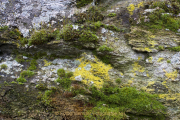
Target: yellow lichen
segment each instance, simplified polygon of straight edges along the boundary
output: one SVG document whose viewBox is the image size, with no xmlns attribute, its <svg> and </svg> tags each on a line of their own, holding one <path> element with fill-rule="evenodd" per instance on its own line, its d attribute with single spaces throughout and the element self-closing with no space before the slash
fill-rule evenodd
<svg viewBox="0 0 180 120">
<path fill-rule="evenodd" d="M 180 93 L 177 93 L 173 94 L 159 94 L 159 96 L 161 99 L 172 100 L 174 100 L 172 101 L 176 100 L 180 101 Z"/>
<path fill-rule="evenodd" d="M 147 47 L 143 48 L 145 49 L 145 51 L 149 52 L 153 51 L 149 48 Z"/>
<path fill-rule="evenodd" d="M 133 15 L 133 10 L 134 12 L 135 8 L 134 4 L 130 4 L 127 8 L 127 10 L 128 10 L 130 15 Z"/>
<path fill-rule="evenodd" d="M 133 71 L 136 72 L 145 72 L 145 68 L 138 64 L 138 62 L 136 62 L 132 65 L 133 67 Z"/>
<path fill-rule="evenodd" d="M 146 89 L 146 92 L 154 92 L 156 90 L 154 89 Z"/>
<path fill-rule="evenodd" d="M 95 62 L 84 60 L 84 57 L 83 57 L 79 59 L 78 60 L 82 63 L 78 66 L 79 67 L 75 69 L 74 76 L 73 75 L 72 79 L 75 80 L 75 77 L 81 75 L 82 79 L 82 81 L 83 83 L 88 85 L 93 82 L 93 83 L 97 88 L 101 88 L 104 82 L 104 81 L 108 81 L 110 80 L 108 72 L 108 71 L 113 68 L 109 65 L 106 65 L 100 61 L 98 60 L 96 56 L 94 56 L 95 58 L 94 60 Z M 91 69 L 90 70 L 86 70 L 84 67 L 89 64 L 91 65 Z M 80 68 L 82 69 L 79 69 Z"/>
<path fill-rule="evenodd" d="M 144 6 L 144 2 L 140 2 L 138 5 L 138 9 L 139 8 Z"/>
<path fill-rule="evenodd" d="M 166 75 L 168 81 L 168 79 L 175 80 L 177 78 L 178 72 L 177 70 L 174 71 L 169 73 L 167 72 L 163 69 L 164 73 L 165 71 L 165 77 Z"/>
<path fill-rule="evenodd" d="M 167 83 L 167 81 L 163 81 L 162 84 L 163 85 L 167 88 L 168 88 Z"/>
<path fill-rule="evenodd" d="M 52 64 L 52 63 L 47 61 L 47 60 L 44 59 L 43 62 L 44 60 L 44 66 L 48 66 Z"/>
<path fill-rule="evenodd" d="M 159 57 L 158 62 L 162 62 L 163 59 L 164 61 L 164 58 L 160 58 Z"/>
<path fill-rule="evenodd" d="M 153 57 L 149 57 L 148 60 L 151 64 L 152 63 Z"/>
<path fill-rule="evenodd" d="M 157 46 L 157 42 L 156 42 L 152 40 L 150 40 L 149 42 L 148 40 L 148 45 L 151 45 L 151 47 L 155 47 L 156 44 Z"/>
<path fill-rule="evenodd" d="M 155 84 L 155 81 L 152 81 L 148 83 L 148 86 L 153 86 L 151 85 Z"/>
</svg>

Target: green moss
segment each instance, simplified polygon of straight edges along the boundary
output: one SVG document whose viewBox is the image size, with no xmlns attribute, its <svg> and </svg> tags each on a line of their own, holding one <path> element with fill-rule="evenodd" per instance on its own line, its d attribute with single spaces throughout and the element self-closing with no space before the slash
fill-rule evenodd
<svg viewBox="0 0 180 120">
<path fill-rule="evenodd" d="M 76 21 L 77 23 L 81 23 L 81 24 L 88 21 L 94 22 L 101 21 L 104 19 L 104 16 L 101 12 L 98 7 L 94 6 L 93 6 L 89 8 L 86 12 L 78 14 L 75 14 L 75 15 L 77 19 Z"/>
<path fill-rule="evenodd" d="M 17 55 L 15 59 L 17 62 L 21 63 L 25 61 L 26 60 L 24 60 L 22 55 Z"/>
<path fill-rule="evenodd" d="M 40 83 L 36 85 L 36 88 L 40 90 L 44 90 L 42 91 L 47 90 L 47 85 L 44 84 L 44 83 Z"/>
<path fill-rule="evenodd" d="M 113 25 L 104 25 L 105 28 L 113 31 L 120 32 L 121 30 L 115 26 Z"/>
<path fill-rule="evenodd" d="M 56 81 L 56 82 L 60 83 L 60 86 L 64 88 L 69 88 L 71 84 L 71 79 L 69 78 L 73 76 L 73 73 L 71 72 L 65 73 L 65 70 L 63 69 L 59 69 L 58 68 L 57 73 L 59 77 Z"/>
<path fill-rule="evenodd" d="M 69 78 L 65 78 L 61 79 L 59 78 L 55 81 L 61 84 L 60 85 L 60 86 L 67 89 L 68 88 L 70 87 L 71 83 L 71 79 Z"/>
<path fill-rule="evenodd" d="M 115 80 L 116 82 L 116 83 L 120 84 L 121 83 L 121 79 L 119 78 Z"/>
<path fill-rule="evenodd" d="M 30 40 L 29 38 L 29 43 L 27 44 L 32 45 L 41 45 L 48 42 L 52 40 L 55 36 L 56 35 L 52 34 L 54 33 L 49 30 L 45 29 L 41 29 L 40 31 L 36 31 L 32 34 Z"/>
<path fill-rule="evenodd" d="M 106 16 L 111 17 L 115 17 L 116 15 L 116 13 L 110 13 Z"/>
<path fill-rule="evenodd" d="M 171 63 L 171 61 L 169 60 L 167 60 L 167 63 Z"/>
<path fill-rule="evenodd" d="M 28 81 L 24 78 L 22 77 L 18 77 L 20 78 L 17 78 L 17 82 L 22 83 L 24 83 Z"/>
<path fill-rule="evenodd" d="M 73 76 L 73 72 L 68 72 L 68 74 L 67 72 L 65 76 L 68 78 L 72 77 Z"/>
<path fill-rule="evenodd" d="M 33 59 L 32 61 L 31 59 L 30 66 L 28 69 L 29 70 L 36 70 L 37 66 L 36 68 L 37 64 L 37 63 L 35 59 Z"/>
<path fill-rule="evenodd" d="M 179 11 L 178 14 L 180 11 L 179 12 L 180 5 L 180 4 L 176 5 L 172 2 L 170 2 L 170 4 L 166 2 L 154 2 L 152 6 L 152 8 L 154 8 L 158 6 L 161 9 L 156 10 L 148 15 L 148 17 L 150 20 L 150 22 L 144 22 L 145 17 L 141 17 L 141 23 L 139 23 L 143 26 L 141 27 L 147 26 L 147 30 L 148 29 L 155 32 L 158 31 L 155 29 L 168 29 L 172 31 L 177 32 L 178 28 L 179 30 L 180 24 L 180 19 L 173 16 L 174 15 L 173 14 L 177 14 L 177 11 Z M 166 7 L 170 5 L 173 7 Z M 170 13 L 170 14 L 164 14 L 166 13 Z M 169 15 L 171 14 L 172 14 L 173 15 Z M 179 7 L 177 7 L 178 5 Z"/>
<path fill-rule="evenodd" d="M 80 30 L 72 29 L 74 28 L 70 25 L 66 25 L 63 29 L 60 35 L 65 41 L 76 40 L 83 42 L 97 42 L 98 40 L 97 36 L 90 31 L 88 30 Z"/>
<path fill-rule="evenodd" d="M 153 95 L 145 92 L 136 90 L 135 88 L 129 87 L 119 88 L 107 85 L 106 85 L 100 90 L 99 90 L 95 87 L 91 87 L 90 89 L 92 93 L 91 97 L 93 98 L 91 100 L 95 102 L 93 102 L 97 107 L 97 102 L 100 101 L 104 101 L 104 104 L 106 104 L 110 107 L 118 107 L 131 110 L 136 111 L 137 114 L 140 114 L 148 112 L 153 111 L 157 114 L 156 115 L 163 113 L 165 113 L 165 107 L 158 101 L 157 100 L 158 96 L 157 95 Z"/>
<path fill-rule="evenodd" d="M 7 65 L 6 64 L 2 64 L 1 67 L 1 69 L 7 69 Z"/>
<path fill-rule="evenodd" d="M 65 77 L 66 73 L 65 75 L 65 70 L 63 69 L 58 69 L 57 72 L 58 76 L 61 77 Z"/>
<path fill-rule="evenodd" d="M 28 78 L 33 76 L 34 74 L 34 72 L 32 71 L 26 70 L 28 71 L 23 71 L 20 73 L 20 77 L 25 78 L 23 77 L 28 77 Z"/>
<path fill-rule="evenodd" d="M 165 50 L 164 49 L 164 47 L 162 46 L 158 46 L 158 49 L 161 51 Z"/>
<path fill-rule="evenodd" d="M 84 6 L 94 1 L 92 0 L 76 0 L 76 4 L 77 2 L 76 6 L 79 8 Z"/>
<path fill-rule="evenodd" d="M 0 28 L 0 32 L 4 31 L 8 29 L 8 26 L 1 26 Z"/>
<path fill-rule="evenodd" d="M 170 50 L 179 52 L 180 50 L 180 46 L 176 46 L 178 47 L 167 48 Z"/>
<path fill-rule="evenodd" d="M 99 51 L 103 52 L 106 51 L 110 52 L 114 50 L 113 49 L 106 46 L 107 45 L 103 45 L 99 47 Z"/>
<path fill-rule="evenodd" d="M 83 30 L 80 35 L 79 37 L 79 41 L 84 42 L 97 42 L 98 40 L 97 36 L 94 34 L 92 32 Z"/>
<path fill-rule="evenodd" d="M 79 31 L 78 31 L 72 28 L 74 27 L 71 25 L 66 25 L 61 32 L 59 36 L 61 38 L 65 40 L 66 41 L 78 39 L 80 34 Z"/>
<path fill-rule="evenodd" d="M 43 95 L 42 91 L 41 93 L 40 91 L 39 94 L 38 99 L 40 99 L 41 103 L 45 105 L 46 106 L 51 106 L 50 102 L 51 104 L 51 99 L 50 98 L 54 93 L 54 91 L 52 90 L 46 90 Z"/>
<path fill-rule="evenodd" d="M 92 23 L 91 24 L 90 28 L 91 26 L 93 30 L 96 30 L 103 26 L 102 22 L 100 21 Z"/>
</svg>

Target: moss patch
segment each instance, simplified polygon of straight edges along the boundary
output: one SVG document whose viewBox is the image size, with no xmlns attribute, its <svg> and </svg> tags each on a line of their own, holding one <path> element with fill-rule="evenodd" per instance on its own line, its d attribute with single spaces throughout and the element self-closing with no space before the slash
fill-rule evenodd
<svg viewBox="0 0 180 120">
<path fill-rule="evenodd" d="M 92 0 L 76 0 L 76 4 L 77 2 L 76 6 L 79 8 L 84 6 L 94 1 Z"/>
</svg>

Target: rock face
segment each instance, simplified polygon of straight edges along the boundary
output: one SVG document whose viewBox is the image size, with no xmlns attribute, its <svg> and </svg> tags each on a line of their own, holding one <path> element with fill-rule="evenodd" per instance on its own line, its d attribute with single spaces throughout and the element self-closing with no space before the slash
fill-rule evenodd
<svg viewBox="0 0 180 120">
<path fill-rule="evenodd" d="M 23 35 L 25 37 L 29 36 L 29 31 L 33 28 L 40 28 L 40 24 L 44 24 L 44 23 L 48 24 L 49 23 L 53 25 L 54 24 L 60 22 L 62 22 L 62 18 L 65 17 L 69 17 L 69 19 L 74 12 L 75 12 L 72 6 L 70 9 L 67 9 L 67 7 L 73 5 L 72 0 L 30 0 L 32 1 L 26 0 L 2 0 L 0 3 L 0 16 L 1 20 L 0 21 L 0 25 L 16 26 L 20 31 Z"/>
<path fill-rule="evenodd" d="M 168 115 L 167 120 L 176 120 L 180 119 L 179 113 L 180 107 L 180 52 L 172 51 L 168 49 L 174 47 L 179 47 L 180 38 L 177 34 L 166 29 L 162 29 L 155 33 L 139 26 L 139 13 L 149 14 L 154 12 L 157 9 L 142 9 L 142 1 L 124 1 L 116 0 L 112 3 L 111 0 L 107 0 L 103 4 L 102 0 L 99 0 L 99 6 L 105 6 L 102 17 L 101 22 L 94 21 L 88 22 L 84 19 L 77 25 L 73 24 L 78 19 L 73 15 L 78 12 L 86 11 L 92 5 L 90 4 L 80 9 L 75 8 L 75 2 L 71 0 L 14 0 L 1 0 L 0 9 L 0 25 L 5 25 L 12 26 L 11 30 L 0 31 L 0 38 L 3 42 L 0 43 L 0 83 L 5 85 L 0 88 L 0 111 L 7 110 L 3 114 L 10 114 L 13 118 L 25 119 L 28 113 L 23 111 L 34 109 L 33 115 L 27 117 L 31 119 L 36 115 L 35 119 L 39 119 L 38 114 L 34 115 L 36 111 L 41 111 L 43 115 L 48 116 L 54 115 L 54 119 L 64 119 L 61 114 L 56 111 L 52 114 L 43 111 L 47 108 L 49 111 L 53 111 L 46 105 L 48 104 L 48 95 L 39 94 L 34 92 L 39 88 L 47 91 L 40 91 L 48 94 L 49 90 L 54 90 L 54 87 L 61 86 L 62 83 L 54 82 L 60 78 L 57 73 L 57 70 L 62 68 L 67 72 L 72 72 L 75 74 L 71 77 L 73 86 L 67 91 L 60 90 L 61 95 L 54 97 L 52 101 L 56 105 L 58 105 L 57 110 L 61 109 L 62 105 L 61 101 L 56 101 L 59 99 L 68 103 L 67 105 L 71 104 L 69 110 L 76 112 L 81 116 L 78 110 L 82 112 L 82 106 L 78 106 L 77 111 L 71 110 L 76 107 L 63 98 L 73 97 L 72 100 L 83 101 L 89 101 L 90 96 L 81 95 L 80 91 L 76 96 L 72 93 L 72 89 L 94 85 L 99 88 L 101 88 L 105 80 L 120 87 L 135 87 L 139 90 L 142 90 L 152 94 L 158 94 L 159 100 L 167 107 Z M 17 39 L 29 36 L 32 29 L 40 29 L 42 25 L 52 25 L 54 29 L 64 24 L 64 18 L 71 19 L 72 30 L 82 31 L 88 28 L 88 32 L 87 33 L 93 36 L 96 35 L 98 40 L 96 43 L 84 41 L 79 46 L 77 36 L 70 38 L 67 36 L 72 34 L 68 30 L 65 32 L 69 32 L 66 37 L 67 41 L 65 39 L 65 35 L 59 40 L 56 38 L 45 44 L 36 46 L 29 46 L 26 44 L 20 48 L 18 48 L 19 44 L 16 43 Z M 20 81 L 16 87 L 19 87 L 16 94 L 12 89 L 14 89 L 12 84 L 17 83 L 17 78 L 22 77 L 22 71 L 27 71 L 29 70 L 33 71 L 35 75 L 31 76 L 25 75 L 27 81 L 24 83 L 25 89 Z M 27 95 L 24 100 L 20 99 L 15 99 L 22 90 L 27 92 L 19 94 L 22 98 L 27 93 L 35 106 L 27 107 L 26 100 L 29 100 Z M 10 104 L 7 109 L 2 109 L 1 104 L 2 106 L 8 103 L 8 99 L 10 99 Z M 121 84 L 115 82 L 116 78 L 120 78 Z M 132 18 L 135 23 L 133 27 L 129 20 L 131 20 Z M 41 98 L 41 103 L 35 104 L 39 99 L 37 98 Z M 7 65 L 7 69 L 1 67 L 3 64 Z M 76 84 L 78 82 L 82 82 L 81 87 Z M 146 16 L 145 22 L 149 22 L 149 20 Z M 87 13 L 84 12 L 80 18 Z M 41 105 L 46 106 L 44 110 Z M 63 30 L 58 32 L 63 34 Z M 16 109 L 17 106 L 23 106 Z M 130 112 L 136 115 L 136 112 Z M 88 39 L 85 34 L 84 38 Z M 74 101 L 70 101 L 75 105 Z M 30 95 L 32 91 L 34 94 Z M 62 109 L 66 112 L 66 109 Z M 20 35 L 21 32 L 23 36 Z"/>
</svg>

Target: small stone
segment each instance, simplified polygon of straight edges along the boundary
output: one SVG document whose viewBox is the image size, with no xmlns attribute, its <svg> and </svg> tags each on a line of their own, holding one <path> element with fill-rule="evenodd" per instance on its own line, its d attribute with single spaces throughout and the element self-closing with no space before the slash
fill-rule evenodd
<svg viewBox="0 0 180 120">
<path fill-rule="evenodd" d="M 177 32 L 180 33 L 180 29 L 178 29 Z"/>
<path fill-rule="evenodd" d="M 23 59 L 28 59 L 28 57 L 24 56 L 23 55 Z"/>
<path fill-rule="evenodd" d="M 77 76 L 75 78 L 76 81 L 82 81 L 82 79 L 81 75 Z"/>
</svg>

